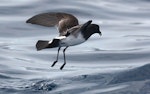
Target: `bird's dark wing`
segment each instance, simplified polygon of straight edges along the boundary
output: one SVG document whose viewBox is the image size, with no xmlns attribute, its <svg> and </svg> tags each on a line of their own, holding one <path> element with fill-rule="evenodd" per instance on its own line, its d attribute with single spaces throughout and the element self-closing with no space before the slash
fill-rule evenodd
<svg viewBox="0 0 150 94">
<path fill-rule="evenodd" d="M 80 31 L 79 29 L 80 29 L 82 25 L 79 25 L 75 26 L 69 29 L 67 29 L 67 33 L 63 36 L 67 36 L 66 37 L 70 35 L 71 34 L 75 36 L 77 36 Z"/>
<path fill-rule="evenodd" d="M 26 21 L 26 23 L 28 23 L 40 25 L 49 27 L 56 26 L 57 26 L 60 34 L 61 35 L 65 34 L 67 29 L 69 29 L 77 25 L 78 25 L 78 19 L 74 16 L 70 14 L 64 13 L 41 13 L 43 14 L 39 14 L 34 16 Z"/>
<path fill-rule="evenodd" d="M 93 20 L 90 20 L 85 23 L 84 24 L 75 26 L 67 30 L 67 34 L 66 32 L 65 36 L 69 36 L 71 34 L 75 36 L 76 38 L 80 32 L 84 32 L 88 30 L 86 30 L 89 25 L 91 25 L 92 21 Z"/>
</svg>

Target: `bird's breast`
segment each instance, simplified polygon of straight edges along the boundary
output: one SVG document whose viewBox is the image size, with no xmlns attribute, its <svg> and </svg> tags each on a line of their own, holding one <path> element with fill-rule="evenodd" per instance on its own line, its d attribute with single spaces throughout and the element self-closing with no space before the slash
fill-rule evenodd
<svg viewBox="0 0 150 94">
<path fill-rule="evenodd" d="M 81 32 L 77 37 L 72 35 L 70 35 L 67 37 L 61 40 L 60 43 L 61 46 L 72 46 L 80 44 L 84 42 L 85 42 L 85 40 L 82 35 Z"/>
</svg>

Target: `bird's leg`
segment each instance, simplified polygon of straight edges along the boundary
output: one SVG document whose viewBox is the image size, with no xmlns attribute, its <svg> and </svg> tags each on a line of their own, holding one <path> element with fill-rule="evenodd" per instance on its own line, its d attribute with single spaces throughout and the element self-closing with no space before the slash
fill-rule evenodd
<svg viewBox="0 0 150 94">
<path fill-rule="evenodd" d="M 59 52 L 61 48 L 60 46 L 58 49 L 56 61 L 54 61 L 54 63 L 50 66 L 52 67 L 58 62 Z"/>
<path fill-rule="evenodd" d="M 64 59 L 64 63 L 60 68 L 60 70 L 62 70 L 66 63 L 66 59 L 65 52 L 68 47 L 68 45 L 63 51 Z"/>
</svg>

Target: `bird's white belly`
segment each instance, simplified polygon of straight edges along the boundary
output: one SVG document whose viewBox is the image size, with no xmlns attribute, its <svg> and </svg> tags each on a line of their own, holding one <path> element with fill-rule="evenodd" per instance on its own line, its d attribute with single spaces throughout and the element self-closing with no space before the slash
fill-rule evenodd
<svg viewBox="0 0 150 94">
<path fill-rule="evenodd" d="M 80 44 L 84 42 L 85 42 L 85 40 L 81 34 L 80 34 L 76 37 L 72 35 L 69 36 L 61 40 L 61 41 L 60 45 L 63 46 L 72 46 Z"/>
</svg>

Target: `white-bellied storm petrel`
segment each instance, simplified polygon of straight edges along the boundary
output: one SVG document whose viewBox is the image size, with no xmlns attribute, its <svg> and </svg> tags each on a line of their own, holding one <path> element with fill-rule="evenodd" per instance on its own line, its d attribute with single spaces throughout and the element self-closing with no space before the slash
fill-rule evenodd
<svg viewBox="0 0 150 94">
<path fill-rule="evenodd" d="M 50 48 L 58 47 L 58 49 L 56 61 L 54 61 L 54 62 L 51 67 L 52 67 L 57 63 L 59 55 L 59 52 L 61 47 L 65 47 L 63 51 L 64 59 L 64 64 L 59 68 L 62 70 L 66 63 L 65 50 L 70 46 L 72 46 L 80 44 L 86 41 L 92 34 L 97 33 L 101 35 L 100 29 L 99 25 L 95 24 L 91 24 L 92 22 L 92 20 L 90 20 L 87 22 L 81 25 L 78 24 L 78 19 L 74 16 L 70 14 L 66 13 L 43 13 L 34 16 L 26 21 L 28 23 L 40 25 L 49 27 L 56 26 L 58 27 L 59 32 L 59 36 L 54 38 L 54 39 L 50 41 L 40 40 L 36 43 L 36 47 L 38 51 L 43 49 Z"/>
</svg>

